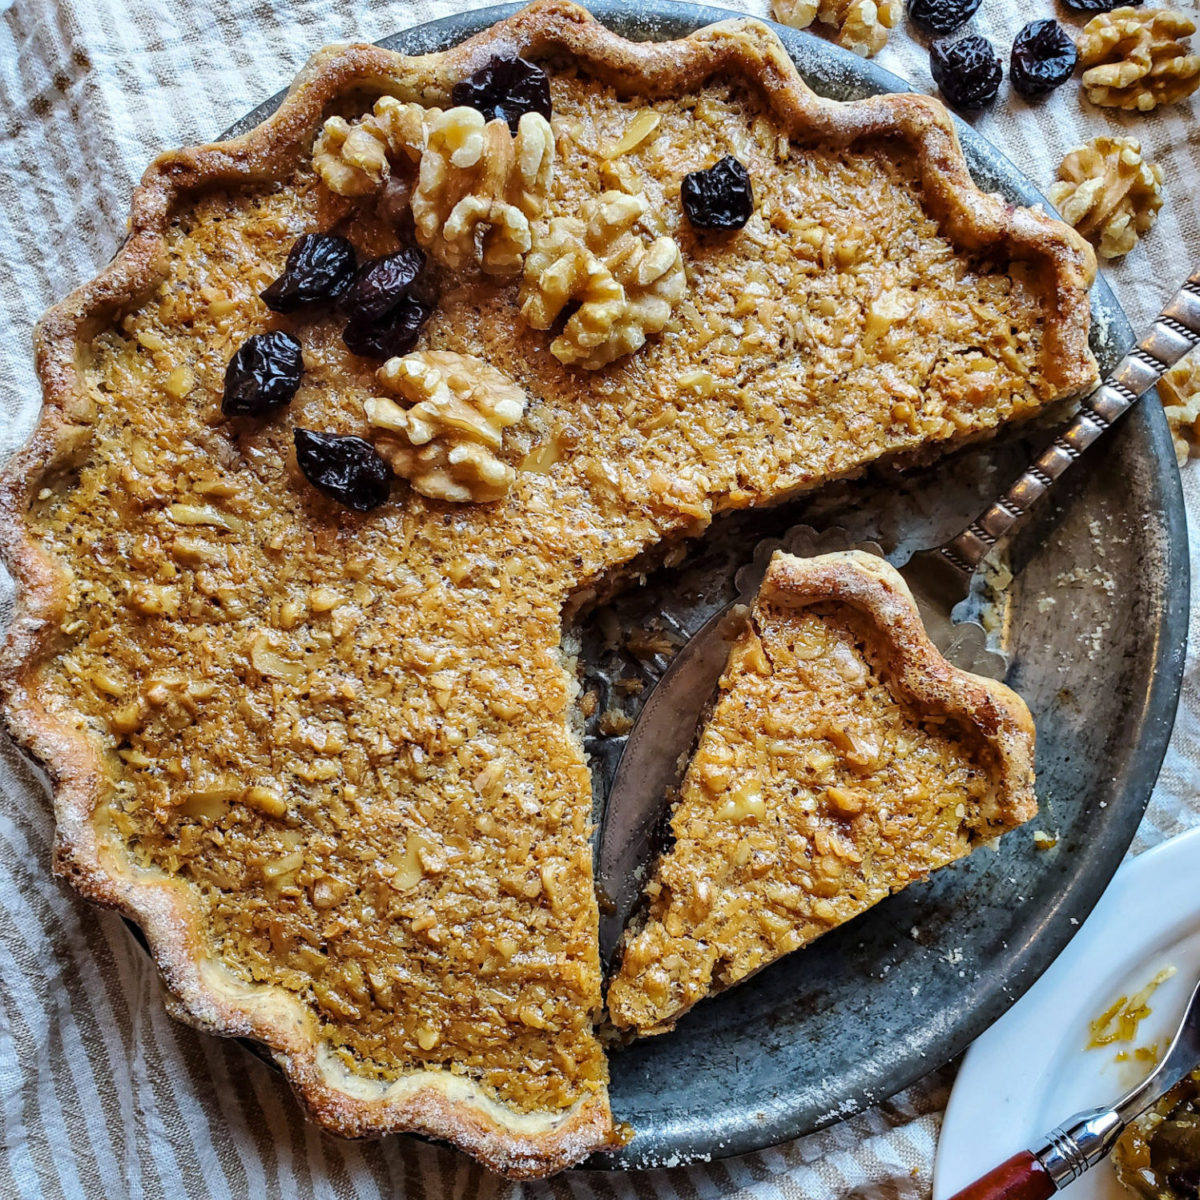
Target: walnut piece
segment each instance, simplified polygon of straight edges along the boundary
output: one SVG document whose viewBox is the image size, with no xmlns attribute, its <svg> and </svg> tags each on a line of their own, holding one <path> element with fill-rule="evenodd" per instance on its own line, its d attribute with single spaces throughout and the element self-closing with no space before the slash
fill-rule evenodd
<svg viewBox="0 0 1200 1200">
<path fill-rule="evenodd" d="M 870 57 L 878 53 L 887 42 L 889 32 L 900 18 L 901 0 L 773 0 L 773 10 L 776 20 L 798 29 L 807 28 L 816 20 L 837 30 L 835 41 L 840 45 L 863 57 Z"/>
<path fill-rule="evenodd" d="M 1085 68 L 1081 81 L 1088 99 L 1096 105 L 1148 112 L 1160 105 L 1180 102 L 1200 87 L 1200 57 L 1189 52 L 1189 38 L 1197 26 L 1190 18 L 1168 9 L 1122 7 L 1096 16 L 1083 28 L 1077 43 L 1080 64 Z"/>
<path fill-rule="evenodd" d="M 495 455 L 502 445 L 503 430 L 522 419 L 527 396 L 511 379 L 479 358 L 447 351 L 420 351 L 389 360 L 377 373 L 377 379 L 389 391 L 412 405 L 407 409 L 386 396 L 367 399 L 364 407 L 375 436 L 375 447 L 397 475 L 407 478 L 415 490 L 436 499 L 460 502 L 483 502 L 501 499 L 516 478 L 515 470 Z"/>
<path fill-rule="evenodd" d="M 1100 256 L 1110 259 L 1125 255 L 1153 225 L 1162 203 L 1163 172 L 1161 167 L 1143 158 L 1140 143 L 1134 138 L 1101 136 L 1067 153 L 1058 170 L 1058 181 L 1049 188 L 1049 197 L 1065 220 L 1096 245 Z"/>
<path fill-rule="evenodd" d="M 1158 390 L 1172 435 L 1178 463 L 1182 466 L 1190 456 L 1200 454 L 1200 356 L 1193 352 L 1177 363 L 1164 374 L 1158 385 Z"/>
<path fill-rule="evenodd" d="M 338 117 L 328 119 L 314 147 L 314 168 L 329 188 L 340 195 L 365 195 L 379 192 L 390 179 L 394 162 L 419 163 L 410 201 L 418 243 L 444 265 L 457 270 L 476 264 L 489 274 L 507 276 L 519 274 L 531 243 L 530 222 L 543 212 L 553 174 L 554 140 L 550 125 L 539 113 L 524 114 L 514 136 L 504 120 L 487 121 L 475 108 L 427 109 L 383 96 L 370 115 L 353 124 Z"/>
<path fill-rule="evenodd" d="M 595 370 L 642 347 L 648 335 L 662 330 L 687 286 L 680 247 L 668 235 L 650 239 L 634 231 L 648 211 L 648 202 L 641 196 L 609 191 L 582 204 L 580 217 L 556 217 L 538 231 L 527 259 L 519 298 L 523 317 L 536 329 L 549 329 L 570 303 L 579 305 L 549 349 L 563 363 Z"/>
<path fill-rule="evenodd" d="M 391 161 L 419 162 L 425 143 L 425 109 L 418 104 L 402 103 L 394 98 L 384 96 L 377 101 L 371 114 L 353 123 L 341 117 L 331 117 L 325 123 L 314 145 L 313 165 L 317 174 L 332 192 L 345 196 L 370 195 L 381 190 L 391 176 Z"/>
</svg>

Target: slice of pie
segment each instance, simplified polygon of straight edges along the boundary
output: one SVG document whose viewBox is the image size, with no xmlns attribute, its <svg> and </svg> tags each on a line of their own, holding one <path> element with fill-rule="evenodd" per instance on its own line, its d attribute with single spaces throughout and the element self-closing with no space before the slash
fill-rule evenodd
<svg viewBox="0 0 1200 1200">
<path fill-rule="evenodd" d="M 605 1058 L 592 1028 L 603 1007 L 590 841 L 592 801 L 563 618 L 726 510 L 779 502 L 884 459 L 924 455 L 983 436 L 1090 386 L 1096 373 L 1087 342 L 1092 253 L 1070 228 L 975 189 L 942 106 L 909 94 L 838 105 L 813 95 L 772 33 L 754 21 L 723 22 L 676 43 L 627 43 L 573 5 L 550 1 L 529 8 L 450 51 L 409 58 L 366 45 L 322 50 L 301 73 L 277 113 L 241 139 L 163 154 L 135 192 L 128 239 L 111 265 L 45 316 L 36 337 L 45 415 L 0 487 L 0 544 L 22 596 L 0 665 L 6 720 L 54 781 L 58 870 L 85 894 L 142 926 L 181 1018 L 267 1044 L 317 1121 L 346 1136 L 408 1130 L 450 1140 L 509 1175 L 544 1175 L 614 1143 Z"/>
<path fill-rule="evenodd" d="M 929 641 L 903 578 L 882 559 L 854 551 L 802 560 L 778 551 L 772 560 L 744 630 L 733 647 L 712 712 L 688 766 L 670 824 L 672 843 L 659 862 L 645 892 L 645 907 L 625 934 L 619 971 L 608 990 L 612 1022 L 646 1035 L 667 1031 L 692 1006 L 851 919 L 890 894 L 1034 816 L 1034 726 L 1024 702 L 1006 686 L 952 668 Z"/>
</svg>

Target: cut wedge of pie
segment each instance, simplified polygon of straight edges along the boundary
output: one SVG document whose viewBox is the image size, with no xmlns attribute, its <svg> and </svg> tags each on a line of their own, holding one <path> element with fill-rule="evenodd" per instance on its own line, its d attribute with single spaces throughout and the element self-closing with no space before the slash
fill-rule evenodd
<svg viewBox="0 0 1200 1200">
<path fill-rule="evenodd" d="M 745 978 L 865 911 L 879 900 L 1022 823 L 1037 812 L 1033 786 L 1034 726 L 1024 702 L 1004 685 L 955 669 L 931 645 L 903 578 L 883 559 L 853 551 L 804 559 L 776 552 L 744 629 L 731 651 L 714 706 L 688 767 L 670 820 L 671 845 L 657 864 L 639 913 L 624 936 L 619 970 L 608 991 L 613 1024 L 645 1034 L 665 1033 L 694 1003 Z"/>
<path fill-rule="evenodd" d="M 561 647 L 563 620 L 723 511 L 778 502 L 884 459 L 910 459 L 981 437 L 1090 386 L 1096 375 L 1087 340 L 1092 251 L 1062 223 L 980 192 L 970 180 L 949 117 L 935 100 L 899 94 L 839 105 L 814 96 L 766 26 L 734 20 L 670 44 L 624 42 L 573 5 L 550 0 L 446 52 L 410 58 L 361 44 L 317 53 L 273 117 L 240 139 L 163 154 L 135 193 L 128 239 L 111 265 L 45 316 L 36 336 L 45 415 L 2 483 L 0 545 L 21 593 L 0 666 L 6 720 L 54 781 L 58 872 L 142 926 L 181 1019 L 266 1043 L 316 1120 L 346 1136 L 407 1130 L 449 1140 L 511 1176 L 543 1175 L 615 1143 L 605 1059 L 592 1027 L 602 1008 L 587 763 L 577 731 L 574 663 Z M 316 233 L 337 235 L 378 274 L 354 284 L 357 326 L 335 302 L 274 312 L 259 296 Z M 741 229 L 698 228 L 683 212 L 682 178 L 734 157 L 753 184 L 753 207 Z M 525 112 L 464 113 L 457 86 L 521 73 Z M 426 256 L 425 292 L 376 303 L 414 264 L 414 237 Z M 231 397 L 228 372 L 271 357 L 271 377 Z M 304 289 L 279 287 L 272 303 L 300 305 Z M 345 472 L 367 472 L 369 486 L 347 489 Z M 532 86 L 545 72 L 553 115 Z"/>
</svg>

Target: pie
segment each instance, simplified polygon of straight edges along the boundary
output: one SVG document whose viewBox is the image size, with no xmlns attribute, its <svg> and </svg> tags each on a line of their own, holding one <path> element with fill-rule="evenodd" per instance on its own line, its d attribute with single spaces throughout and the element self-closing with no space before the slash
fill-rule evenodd
<svg viewBox="0 0 1200 1200">
<path fill-rule="evenodd" d="M 1129 1191 L 1148 1200 L 1179 1200 L 1195 1194 L 1197 1177 L 1200 1173 L 1200 1072 L 1192 1072 L 1128 1126 L 1114 1147 L 1113 1160 L 1117 1179 Z"/>
<path fill-rule="evenodd" d="M 856 916 L 883 898 L 1029 819 L 1037 812 L 1033 784 L 1034 726 L 1024 702 L 1006 686 L 953 668 L 929 641 L 904 580 L 887 562 L 856 550 L 804 559 L 776 551 L 720 682 L 719 693 L 686 771 L 670 821 L 670 847 L 662 856 L 645 891 L 644 907 L 627 928 L 607 1003 L 613 1023 L 642 1035 L 666 1032 L 696 1001 L 732 985 Z"/>
<path fill-rule="evenodd" d="M 756 21 L 723 22 L 676 43 L 626 43 L 571 4 L 548 0 L 445 52 L 410 58 L 362 44 L 324 49 L 303 69 L 276 114 L 242 138 L 161 155 L 136 190 L 127 241 L 110 266 L 43 317 L 35 340 L 45 415 L 2 482 L 0 545 L 22 596 L 0 664 L 6 720 L 54 783 L 57 870 L 87 897 L 123 912 L 143 929 L 179 1017 L 207 1030 L 265 1042 L 316 1121 L 345 1136 L 407 1130 L 450 1141 L 510 1176 L 544 1175 L 616 1143 L 604 1055 L 593 1028 L 603 1008 L 590 840 L 592 800 L 563 623 L 729 510 L 782 501 L 883 459 L 912 459 L 990 434 L 1092 384 L 1087 295 L 1095 260 L 1072 229 L 974 188 L 946 113 L 934 100 L 902 94 L 837 105 L 809 92 L 776 37 Z M 420 241 L 432 290 L 354 328 L 333 304 L 282 315 L 264 303 L 304 234 L 333 234 L 393 280 Z M 456 86 L 516 56 L 542 66 L 553 103 L 552 138 L 531 114 L 483 121 L 451 102 Z M 754 210 L 740 230 L 697 228 L 681 213 L 681 178 L 724 161 L 735 157 L 753 180 Z M 227 373 L 269 351 L 300 375 L 290 402 L 249 417 Z M 338 471 L 357 462 L 371 486 L 337 503 Z M 384 364 L 375 349 L 421 325 L 414 352 Z M 353 284 L 369 308 L 376 278 Z"/>
</svg>

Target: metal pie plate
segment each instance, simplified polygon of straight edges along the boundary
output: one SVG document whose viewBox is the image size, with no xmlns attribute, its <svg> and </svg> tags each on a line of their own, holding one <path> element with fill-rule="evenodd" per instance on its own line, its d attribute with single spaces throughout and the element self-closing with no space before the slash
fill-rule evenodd
<svg viewBox="0 0 1200 1200">
<path fill-rule="evenodd" d="M 1037 721 L 1040 814 L 1030 826 L 915 885 L 731 991 L 695 1007 L 671 1033 L 611 1053 L 613 1111 L 637 1132 L 628 1148 L 588 1161 L 588 1168 L 649 1168 L 744 1153 L 802 1135 L 879 1102 L 955 1056 L 1024 992 L 1068 942 L 1114 873 L 1135 833 L 1168 744 L 1183 670 L 1189 590 L 1185 515 L 1171 441 L 1159 404 L 1143 403 L 1072 472 L 1010 553 L 1017 576 L 999 595 L 994 620 L 1012 665 L 1008 681 L 1025 697 Z M 763 539 L 782 536 L 795 525 L 841 526 L 852 541 L 879 542 L 888 552 L 936 543 L 958 530 L 1013 479 L 1050 434 L 1029 429 L 902 477 L 882 469 L 784 508 L 723 519 L 677 565 L 664 569 L 571 632 L 581 641 L 586 683 L 596 692 L 609 737 L 592 717 L 588 735 L 600 813 L 625 741 L 613 734 L 613 709 L 635 716 L 679 645 L 737 594 L 736 575 Z M 902 79 L 814 37 L 775 26 L 806 80 L 820 93 L 840 100 L 908 88 Z M 629 38 L 675 39 L 709 22 L 745 15 L 690 4 L 601 1 L 588 6 L 606 24 Z M 1045 203 L 1019 170 L 961 121 L 958 134 L 978 185 L 1024 204 Z M 381 44 L 410 54 L 444 49 L 518 9 L 514 4 L 466 13 L 398 33 Z M 1128 322 L 1102 279 L 1093 290 L 1093 350 L 1106 371 L 1134 339 Z M 271 113 L 282 92 L 228 131 L 242 133 Z M 1035 849 L 1033 827 L 1056 833 L 1054 849 Z"/>
</svg>

